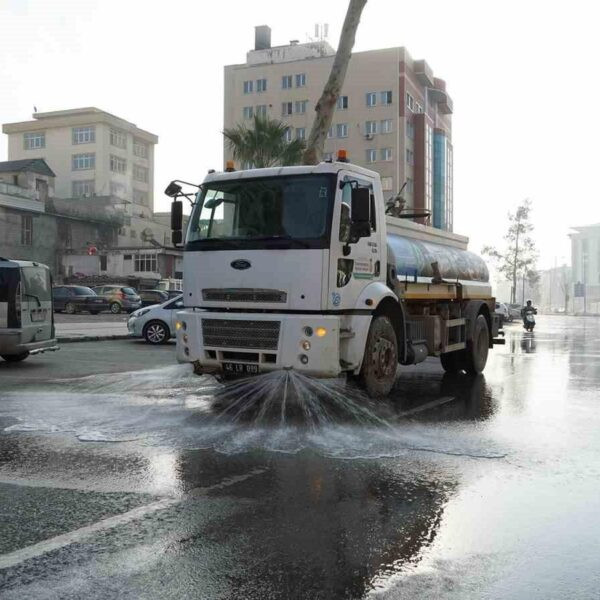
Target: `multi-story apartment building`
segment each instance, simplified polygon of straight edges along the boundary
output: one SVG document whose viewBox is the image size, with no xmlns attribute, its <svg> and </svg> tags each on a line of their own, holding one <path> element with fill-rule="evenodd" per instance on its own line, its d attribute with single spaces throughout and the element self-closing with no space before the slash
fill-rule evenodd
<svg viewBox="0 0 600 600">
<path fill-rule="evenodd" d="M 56 175 L 55 194 L 60 198 L 103 196 L 111 196 L 122 199 L 128 213 L 151 216 L 153 208 L 154 164 L 154 146 L 158 141 L 158 137 L 125 120 L 93 107 L 32 114 L 34 120 L 3 125 L 3 132 L 8 135 L 8 150 L 9 160 L 44 158 Z"/>
<path fill-rule="evenodd" d="M 431 211 L 431 225 L 442 229 L 453 230 L 453 195 L 451 125 L 452 103 L 443 80 L 436 78 L 425 60 L 413 60 L 404 47 L 393 48 L 353 53 L 325 146 L 324 160 L 332 159 L 339 149 L 347 149 L 350 161 L 379 172 L 384 190 L 391 198 L 406 183 L 403 195 L 410 208 Z M 330 72 L 335 52 L 325 40 L 299 44 L 294 40 L 288 45 L 271 47 L 271 29 L 266 26 L 256 27 L 255 48 L 248 52 L 245 63 L 226 66 L 224 72 L 224 128 L 243 123 L 250 124 L 253 116 L 258 115 L 280 120 L 288 124 L 288 139 L 308 137 L 313 120 L 314 110 Z M 225 143 L 224 160 L 231 159 L 231 151 Z"/>
<path fill-rule="evenodd" d="M 574 286 L 574 312 L 600 312 L 600 223 L 592 225 L 573 227 L 574 232 L 570 234 L 571 242 L 571 259 L 572 279 Z"/>
</svg>

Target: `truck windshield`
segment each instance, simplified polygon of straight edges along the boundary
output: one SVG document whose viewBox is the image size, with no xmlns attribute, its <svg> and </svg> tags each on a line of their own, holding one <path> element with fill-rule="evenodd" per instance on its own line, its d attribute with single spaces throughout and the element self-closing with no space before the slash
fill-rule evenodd
<svg viewBox="0 0 600 600">
<path fill-rule="evenodd" d="M 186 243 L 186 249 L 197 250 L 288 248 L 328 248 L 331 217 L 336 179 L 334 175 L 300 175 L 215 182 L 204 185 L 191 217 Z"/>
</svg>

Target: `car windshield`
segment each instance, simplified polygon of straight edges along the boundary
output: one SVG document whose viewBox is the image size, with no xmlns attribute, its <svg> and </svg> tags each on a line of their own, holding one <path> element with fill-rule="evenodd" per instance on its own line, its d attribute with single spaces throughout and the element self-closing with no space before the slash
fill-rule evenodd
<svg viewBox="0 0 600 600">
<path fill-rule="evenodd" d="M 327 247 L 328 243 L 335 179 L 334 175 L 301 175 L 282 177 L 268 177 L 257 179 L 214 182 L 203 187 L 191 217 L 187 240 L 187 249 L 277 248 L 296 248 L 300 247 L 319 248 Z"/>
<path fill-rule="evenodd" d="M 123 287 L 125 288 L 121 288 L 121 290 L 124 294 L 129 295 L 136 295 L 137 293 L 135 289 L 128 287 Z"/>
<path fill-rule="evenodd" d="M 96 293 L 90 288 L 88 287 L 79 286 L 75 287 L 72 287 L 71 289 L 75 295 L 96 295 Z"/>
</svg>

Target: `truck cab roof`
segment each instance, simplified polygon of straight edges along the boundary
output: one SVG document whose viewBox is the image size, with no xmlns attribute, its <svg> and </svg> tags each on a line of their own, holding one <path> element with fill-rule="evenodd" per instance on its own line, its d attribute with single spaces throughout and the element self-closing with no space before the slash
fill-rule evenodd
<svg viewBox="0 0 600 600">
<path fill-rule="evenodd" d="M 48 268 L 47 265 L 41 263 L 30 261 L 16 260 L 0 257 L 0 268 L 12 268 L 33 267 L 37 267 Z"/>
<path fill-rule="evenodd" d="M 246 179 L 252 179 L 262 177 L 273 177 L 289 175 L 322 174 L 330 173 L 335 174 L 342 170 L 355 172 L 354 173 L 372 178 L 378 178 L 378 174 L 373 171 L 351 163 L 341 162 L 322 162 L 316 165 L 286 166 L 279 166 L 275 167 L 210 173 L 205 178 L 203 183 L 208 183 L 218 181 L 226 181 Z"/>
</svg>

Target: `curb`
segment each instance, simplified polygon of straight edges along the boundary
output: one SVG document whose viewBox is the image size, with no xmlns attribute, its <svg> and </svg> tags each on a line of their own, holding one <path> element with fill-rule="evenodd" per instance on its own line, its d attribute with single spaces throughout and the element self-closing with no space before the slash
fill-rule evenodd
<svg viewBox="0 0 600 600">
<path fill-rule="evenodd" d="M 57 339 L 58 343 L 87 342 L 90 341 L 108 341 L 113 340 L 134 339 L 132 335 L 126 334 L 118 334 L 114 335 L 109 335 L 101 336 L 103 335 L 91 336 L 72 336 L 58 337 Z"/>
</svg>

